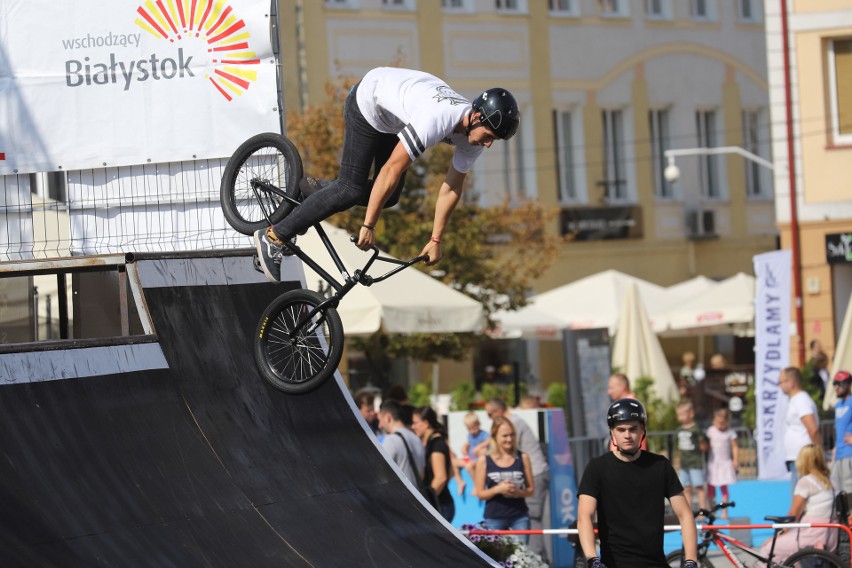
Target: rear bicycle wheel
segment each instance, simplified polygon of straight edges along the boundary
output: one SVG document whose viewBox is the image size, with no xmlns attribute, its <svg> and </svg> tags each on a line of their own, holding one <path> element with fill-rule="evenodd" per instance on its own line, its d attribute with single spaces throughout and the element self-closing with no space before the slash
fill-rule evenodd
<svg viewBox="0 0 852 568">
<path fill-rule="evenodd" d="M 829 552 L 809 547 L 795 553 L 789 557 L 784 561 L 783 566 L 791 568 L 839 568 L 845 566 L 849 566 L 848 562 L 846 563 L 838 556 Z"/>
<path fill-rule="evenodd" d="M 675 568 L 680 568 L 683 560 L 683 550 L 676 550 L 666 555 L 666 562 L 668 566 Z M 714 565 L 706 558 L 702 558 L 698 561 L 700 568 L 714 568 Z"/>
<path fill-rule="evenodd" d="M 282 197 L 264 188 L 273 186 L 295 200 L 301 195 L 298 185 L 303 173 L 301 158 L 293 143 L 283 135 L 272 133 L 264 133 L 248 138 L 233 154 L 225 167 L 220 188 L 220 201 L 226 220 L 238 232 L 249 235 L 281 220 L 291 211 L 293 206 Z"/>
<path fill-rule="evenodd" d="M 307 318 L 311 311 L 327 299 L 320 294 L 309 290 L 294 290 L 282 294 L 268 306 L 261 317 L 255 338 L 255 359 L 262 376 L 274 387 L 287 393 L 296 394 L 309 392 L 319 387 L 334 374 L 341 359 L 344 338 L 342 322 L 336 309 L 326 308 L 312 316 L 309 321 L 294 333 L 295 329 Z"/>
</svg>

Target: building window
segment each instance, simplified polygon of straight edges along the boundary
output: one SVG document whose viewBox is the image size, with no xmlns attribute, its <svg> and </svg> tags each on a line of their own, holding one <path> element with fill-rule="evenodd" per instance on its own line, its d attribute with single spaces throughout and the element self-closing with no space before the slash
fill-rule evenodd
<svg viewBox="0 0 852 568">
<path fill-rule="evenodd" d="M 617 17 L 625 17 L 629 15 L 628 0 L 598 0 L 599 11 L 602 16 Z"/>
<path fill-rule="evenodd" d="M 549 0 L 550 8 L 550 12 L 554 14 L 574 16 L 578 15 L 574 11 L 579 0 Z"/>
<path fill-rule="evenodd" d="M 645 15 L 647 19 L 670 20 L 672 17 L 670 0 L 645 0 Z"/>
<path fill-rule="evenodd" d="M 325 6 L 331 8 L 349 8 L 347 9 L 357 8 L 357 0 L 325 0 Z"/>
<path fill-rule="evenodd" d="M 721 198 L 719 163 L 719 155 L 699 156 L 699 175 L 702 194 L 705 198 L 717 199 Z M 718 134 L 716 126 L 716 110 L 700 110 L 695 113 L 698 138 L 698 147 L 713 148 L 718 146 Z"/>
<path fill-rule="evenodd" d="M 602 115 L 604 162 L 604 177 L 600 184 L 604 186 L 605 196 L 608 202 L 619 201 L 627 200 L 627 185 L 625 151 L 624 118 L 622 110 L 603 110 Z"/>
<path fill-rule="evenodd" d="M 524 149 L 522 141 L 522 134 L 519 132 L 508 142 L 501 145 L 504 149 L 503 170 L 504 183 L 507 193 L 507 197 L 512 201 L 524 199 L 528 196 L 526 191 Z"/>
<path fill-rule="evenodd" d="M 465 11 L 467 8 L 465 0 L 442 0 L 442 9 L 450 11 Z"/>
<path fill-rule="evenodd" d="M 573 119 L 571 111 L 562 111 L 556 110 L 554 114 L 554 129 L 556 142 L 559 202 L 577 202 L 576 165 L 573 130 Z"/>
<path fill-rule="evenodd" d="M 526 11 L 526 0 L 495 0 L 496 9 L 500 12 L 505 12 L 520 13 Z"/>
<path fill-rule="evenodd" d="M 576 10 L 579 0 L 549 0 L 549 9 L 552 14 L 565 15 L 577 15 Z"/>
<path fill-rule="evenodd" d="M 746 110 L 742 112 L 743 136 L 743 149 L 768 160 L 769 152 L 768 127 L 766 123 L 766 112 L 762 110 Z M 748 197 L 766 197 L 771 195 L 771 170 L 751 160 L 746 160 L 746 183 Z"/>
<path fill-rule="evenodd" d="M 852 38 L 833 39 L 828 44 L 829 91 L 830 95 L 832 133 L 833 143 L 847 145 L 852 143 Z"/>
<path fill-rule="evenodd" d="M 690 9 L 691 17 L 696 20 L 714 20 L 714 8 L 713 4 L 714 0 L 690 0 Z"/>
<path fill-rule="evenodd" d="M 669 199 L 674 197 L 672 184 L 665 179 L 664 173 L 667 163 L 665 151 L 670 149 L 670 114 L 668 109 L 654 109 L 649 111 L 649 126 L 651 139 L 654 185 L 655 194 L 658 198 Z"/>
<path fill-rule="evenodd" d="M 414 9 L 414 0 L 382 0 L 383 7 L 386 8 L 393 9 L 410 10 Z"/>
<path fill-rule="evenodd" d="M 738 4 L 737 9 L 737 16 L 740 21 L 746 23 L 758 23 L 763 21 L 763 0 L 737 0 Z"/>
</svg>

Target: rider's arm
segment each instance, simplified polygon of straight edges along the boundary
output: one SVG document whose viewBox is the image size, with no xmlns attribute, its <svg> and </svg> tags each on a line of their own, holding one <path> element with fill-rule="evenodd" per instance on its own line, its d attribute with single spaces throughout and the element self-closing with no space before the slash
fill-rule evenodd
<svg viewBox="0 0 852 568">
<path fill-rule="evenodd" d="M 794 494 L 791 506 L 787 516 L 793 516 L 798 520 L 804 512 L 806 501 L 806 499 L 800 495 Z"/>
<path fill-rule="evenodd" d="M 525 498 L 533 496 L 535 489 L 535 482 L 532 470 L 531 461 L 528 454 L 524 453 L 522 455 L 522 460 L 526 483 L 526 487 L 524 490 L 516 491 L 510 496 Z"/>
<path fill-rule="evenodd" d="M 814 414 L 809 414 L 801 417 L 801 420 L 807 431 L 813 444 L 819 447 L 822 445 L 820 433 Z"/>
<path fill-rule="evenodd" d="M 378 173 L 375 178 L 368 202 L 364 224 L 373 227 L 377 224 L 384 206 L 396 188 L 402 175 L 410 165 L 412 161 L 406 149 L 401 143 L 397 143 L 389 158 Z M 358 247 L 366 250 L 375 243 L 373 231 L 366 227 L 362 227 L 359 234 Z"/>
<path fill-rule="evenodd" d="M 459 172 L 451 164 L 439 192 L 435 209 L 435 215 L 431 237 L 440 241 L 452 214 L 461 197 L 464 180 L 467 174 Z M 430 260 L 428 264 L 435 264 L 442 257 L 440 243 L 430 240 L 419 255 L 428 255 Z"/>
<path fill-rule="evenodd" d="M 494 496 L 496 492 L 492 490 L 486 490 L 485 484 L 486 482 L 486 459 L 480 459 L 475 463 L 474 478 L 474 486 L 477 496 L 482 500 L 487 500 Z"/>
<path fill-rule="evenodd" d="M 672 510 L 675 514 L 681 527 L 682 539 L 684 546 L 684 560 L 697 560 L 697 531 L 692 510 L 683 492 L 673 496 L 669 499 Z"/>
<path fill-rule="evenodd" d="M 598 556 L 597 550 L 595 546 L 595 538 L 593 522 L 597 506 L 597 499 L 585 494 L 579 494 L 578 509 L 577 526 L 579 533 L 579 538 L 583 554 L 586 559 Z"/>
<path fill-rule="evenodd" d="M 443 453 L 436 451 L 431 454 L 430 458 L 433 474 L 433 479 L 430 485 L 436 494 L 440 494 L 443 490 L 449 481 L 446 470 L 446 458 Z"/>
</svg>

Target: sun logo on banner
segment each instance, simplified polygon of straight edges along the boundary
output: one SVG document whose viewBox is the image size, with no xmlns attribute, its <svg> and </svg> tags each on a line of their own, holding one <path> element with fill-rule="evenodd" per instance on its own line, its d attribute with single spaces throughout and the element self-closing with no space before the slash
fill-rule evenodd
<svg viewBox="0 0 852 568">
<path fill-rule="evenodd" d="M 245 21 L 234 16 L 232 7 L 222 0 L 148 0 L 136 9 L 140 17 L 135 20 L 136 24 L 159 39 L 167 39 L 171 42 L 197 38 L 206 43 L 211 68 L 205 76 L 218 91 L 229 101 L 243 93 L 257 78 L 257 67 L 261 61 L 249 47 L 250 34 L 245 28 Z"/>
</svg>

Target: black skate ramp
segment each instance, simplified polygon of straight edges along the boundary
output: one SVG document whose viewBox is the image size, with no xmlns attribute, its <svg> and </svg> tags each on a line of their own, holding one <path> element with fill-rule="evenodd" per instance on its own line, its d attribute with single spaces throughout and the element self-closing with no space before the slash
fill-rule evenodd
<svg viewBox="0 0 852 568">
<path fill-rule="evenodd" d="M 0 381 L 0 567 L 9 568 L 100 566 L 131 567 L 320 567 L 485 566 L 494 565 L 418 500 L 389 464 L 359 419 L 340 379 L 330 381 L 315 392 L 298 396 L 283 394 L 263 382 L 253 361 L 251 340 L 261 311 L 277 294 L 299 282 L 274 285 L 259 282 L 249 257 L 229 258 L 154 258 L 136 261 L 146 300 L 166 365 L 147 370 L 79 378 L 22 383 L 9 376 Z"/>
</svg>

